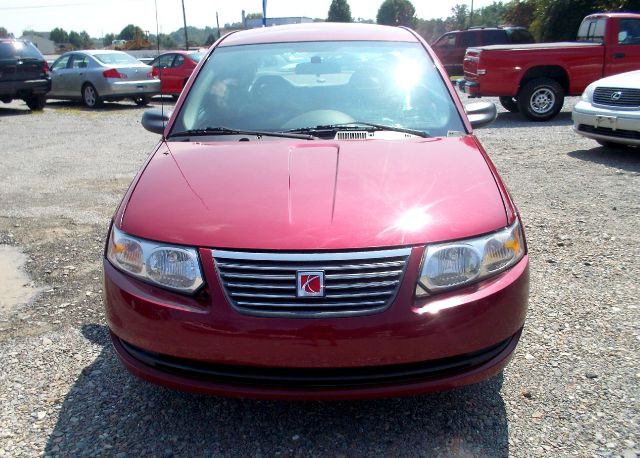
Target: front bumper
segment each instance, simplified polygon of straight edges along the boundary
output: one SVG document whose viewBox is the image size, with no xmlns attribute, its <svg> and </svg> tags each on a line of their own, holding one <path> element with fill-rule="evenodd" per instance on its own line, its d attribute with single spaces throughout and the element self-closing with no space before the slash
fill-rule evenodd
<svg viewBox="0 0 640 458">
<path fill-rule="evenodd" d="M 575 132 L 581 135 L 592 139 L 630 145 L 640 146 L 640 110 L 634 110 L 610 109 L 595 106 L 588 102 L 584 101 L 580 101 L 575 106 L 572 113 L 572 117 L 574 124 L 573 128 Z"/>
<path fill-rule="evenodd" d="M 439 294 L 428 299 L 414 300 L 413 293 L 423 250 L 414 247 L 400 292 L 392 305 L 383 312 L 369 316 L 315 319 L 270 318 L 242 315 L 227 304 L 210 257 L 200 255 L 208 287 L 206 292 L 192 298 L 159 289 L 123 274 L 105 260 L 105 298 L 108 320 L 117 354 L 128 369 L 141 378 L 173 388 L 216 395 L 287 399 L 334 399 L 365 398 L 410 395 L 447 389 L 483 380 L 499 372 L 507 363 L 519 339 L 524 322 L 528 297 L 528 260 L 526 256 L 512 269 L 498 276 L 460 291 Z"/>
</svg>

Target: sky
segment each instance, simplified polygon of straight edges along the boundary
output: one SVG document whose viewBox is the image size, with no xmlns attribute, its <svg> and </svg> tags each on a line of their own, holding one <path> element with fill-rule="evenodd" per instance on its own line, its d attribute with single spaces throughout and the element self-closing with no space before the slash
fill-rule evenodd
<svg viewBox="0 0 640 458">
<path fill-rule="evenodd" d="M 159 33 L 169 33 L 183 26 L 182 0 L 1 0 L 0 5 L 0 27 L 4 27 L 16 36 L 21 36 L 23 30 L 49 31 L 56 27 L 61 27 L 67 31 L 74 30 L 78 32 L 85 30 L 93 37 L 100 37 L 108 33 L 119 33 L 127 24 L 132 23 L 151 33 L 156 33 L 155 6 L 157 1 Z M 187 25 L 203 28 L 208 25 L 215 28 L 217 11 L 221 27 L 226 23 L 240 22 L 243 8 L 247 13 L 262 12 L 262 0 L 184 0 Z M 315 18 L 326 18 L 332 0 L 267 0 L 267 17 L 304 16 Z M 453 5 L 474 2 L 474 9 L 490 4 L 494 0 L 413 0 L 413 4 L 416 9 L 416 16 L 423 19 L 444 18 L 450 15 Z M 353 18 L 375 19 L 377 11 L 383 0 L 348 0 Z"/>
</svg>

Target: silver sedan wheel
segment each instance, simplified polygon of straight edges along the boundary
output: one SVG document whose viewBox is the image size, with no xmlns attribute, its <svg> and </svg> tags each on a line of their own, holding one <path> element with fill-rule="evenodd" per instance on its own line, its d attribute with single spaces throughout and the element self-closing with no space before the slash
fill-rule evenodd
<svg viewBox="0 0 640 458">
<path fill-rule="evenodd" d="M 98 97 L 97 93 L 95 89 L 92 85 L 88 84 L 83 88 L 83 101 L 86 106 L 91 108 L 96 106 L 98 101 Z"/>
<path fill-rule="evenodd" d="M 533 92 L 530 99 L 530 106 L 533 111 L 538 114 L 545 114 L 549 112 L 553 107 L 555 103 L 555 95 L 553 91 L 548 88 L 544 87 L 540 88 Z"/>
</svg>

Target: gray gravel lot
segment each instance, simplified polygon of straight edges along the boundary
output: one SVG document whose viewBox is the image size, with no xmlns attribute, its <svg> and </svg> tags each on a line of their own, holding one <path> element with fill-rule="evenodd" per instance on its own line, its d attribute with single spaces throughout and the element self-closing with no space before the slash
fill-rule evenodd
<svg viewBox="0 0 640 458">
<path fill-rule="evenodd" d="M 638 269 L 639 264 L 640 151 L 604 148 L 570 131 L 570 108 L 576 100 L 568 99 L 563 112 L 549 124 L 532 124 L 504 111 L 493 125 L 477 132 L 513 195 L 525 221 L 531 258 L 531 301 L 526 329 L 513 360 L 501 376 L 480 384 L 450 392 L 412 398 L 350 402 L 281 402 L 222 399 L 180 393 L 141 382 L 122 369 L 110 347 L 101 298 L 101 258 L 108 221 L 124 191 L 158 138 L 142 129 L 139 122 L 143 110 L 129 103 L 111 104 L 92 112 L 70 103 L 49 103 L 43 113 L 30 113 L 23 102 L 0 104 L 0 178 L 0 243 L 23 249 L 32 287 L 43 291 L 30 303 L 0 309 L 0 456 L 362 456 L 637 456 L 640 449 L 640 345 Z"/>
</svg>

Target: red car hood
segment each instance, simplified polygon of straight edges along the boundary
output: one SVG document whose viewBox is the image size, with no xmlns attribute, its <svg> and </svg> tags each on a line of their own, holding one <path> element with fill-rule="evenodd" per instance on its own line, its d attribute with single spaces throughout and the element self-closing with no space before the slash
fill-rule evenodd
<svg viewBox="0 0 640 458">
<path fill-rule="evenodd" d="M 407 245 L 468 237 L 492 231 L 507 225 L 505 208 L 494 177 L 471 137 L 389 141 L 346 141 L 342 142 L 283 140 L 269 141 L 196 143 L 174 142 L 162 145 L 146 167 L 124 207 L 120 226 L 125 232 L 148 239 L 195 246 L 263 250 L 351 249 Z"/>
</svg>

